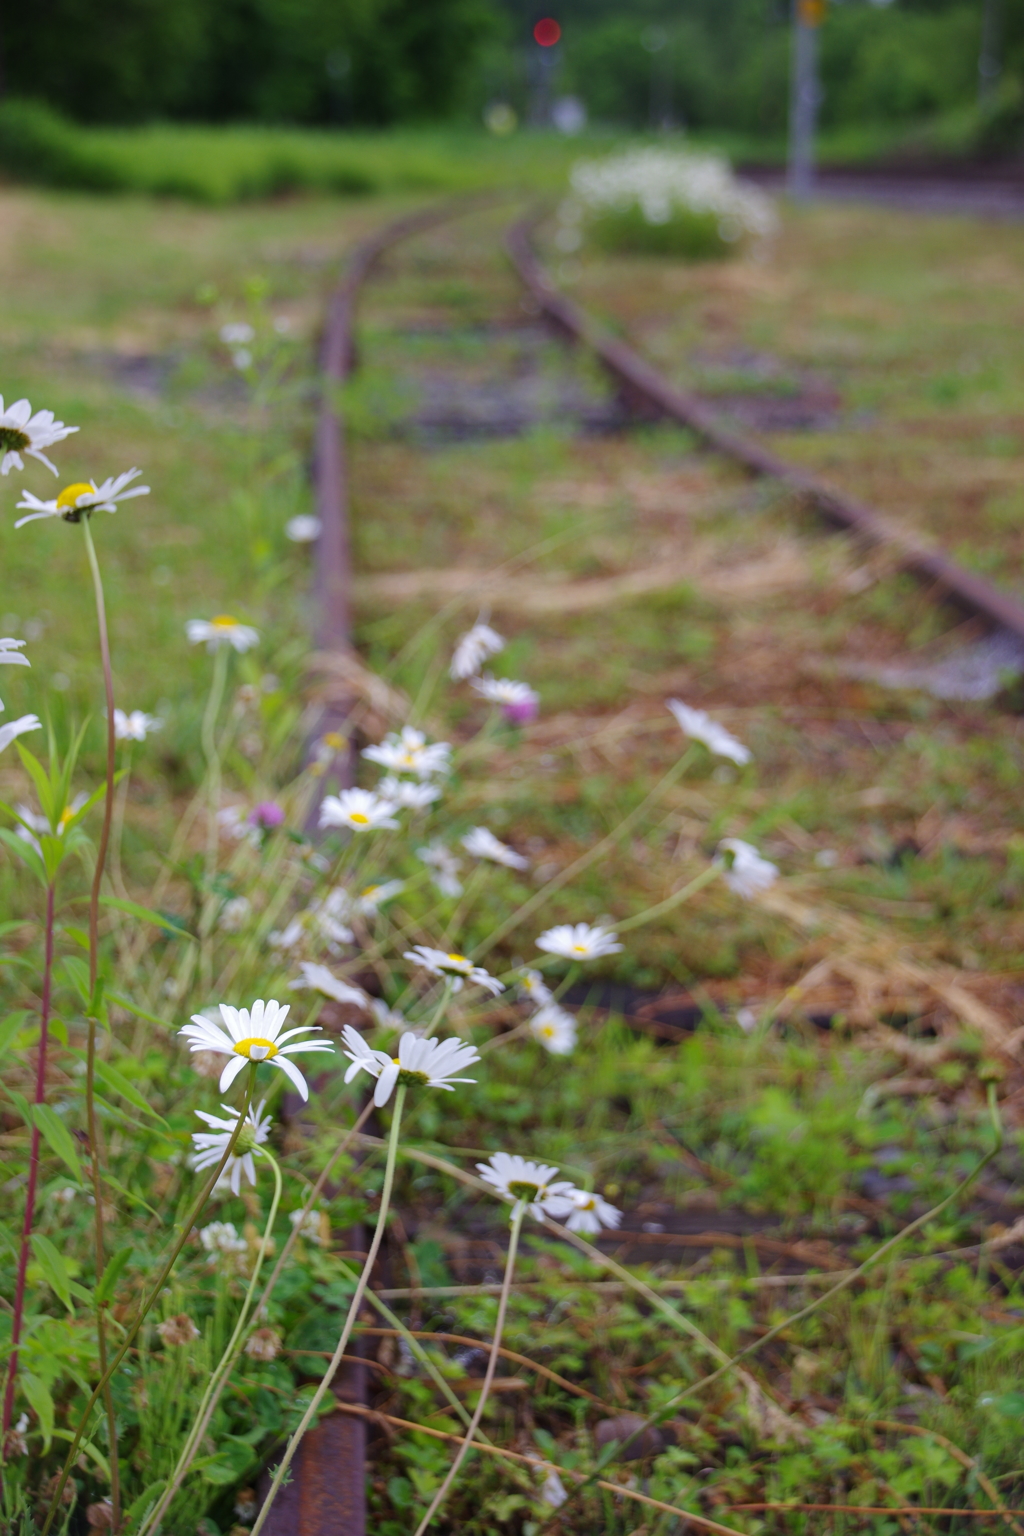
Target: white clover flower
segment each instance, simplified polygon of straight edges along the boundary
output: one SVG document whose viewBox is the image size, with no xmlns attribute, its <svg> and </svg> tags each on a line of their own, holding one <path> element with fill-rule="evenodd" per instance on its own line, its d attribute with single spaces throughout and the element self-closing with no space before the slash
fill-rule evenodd
<svg viewBox="0 0 1024 1536">
<path fill-rule="evenodd" d="M 517 986 L 519 993 L 533 1003 L 541 1005 L 552 1001 L 552 993 L 545 981 L 541 972 L 533 969 L 525 969 L 517 976 Z"/>
<path fill-rule="evenodd" d="M 418 1085 L 454 1091 L 453 1084 L 477 1081 L 452 1075 L 480 1060 L 477 1049 L 453 1037 L 442 1041 L 419 1038 L 409 1030 L 400 1038 L 397 1056 L 392 1057 L 385 1052 L 372 1050 L 358 1032 L 347 1025 L 343 1031 L 345 1052 L 351 1063 L 346 1073 L 346 1083 L 363 1069 L 378 1079 L 373 1101 L 378 1108 L 387 1102 L 397 1084 Z"/>
<path fill-rule="evenodd" d="M 538 948 L 546 952 L 575 961 L 591 960 L 622 951 L 623 947 L 618 941 L 615 932 L 601 925 L 592 926 L 585 923 L 558 925 L 544 932 L 536 941 Z"/>
<path fill-rule="evenodd" d="M 64 488 L 54 500 L 42 501 L 26 490 L 17 504 L 19 509 L 28 509 L 29 515 L 15 522 L 16 529 L 37 519 L 59 517 L 75 523 L 97 511 L 116 512 L 118 503 L 151 492 L 148 486 L 130 486 L 130 482 L 142 473 L 139 469 L 134 468 L 116 477 L 111 477 L 97 485 L 95 481 L 74 483 Z"/>
<path fill-rule="evenodd" d="M 360 755 L 396 774 L 409 773 L 421 778 L 450 773 L 452 748 L 448 742 L 429 743 L 423 731 L 407 725 L 398 733 L 389 733 L 380 744 L 366 747 Z"/>
<path fill-rule="evenodd" d="M 53 412 L 45 410 L 34 413 L 27 399 L 18 400 L 6 409 L 0 395 L 0 474 L 7 475 L 11 469 L 24 470 L 22 453 L 34 457 L 56 475 L 58 471 L 42 451 L 78 431 L 79 427 L 69 427 L 54 419 Z"/>
<path fill-rule="evenodd" d="M 401 1012 L 390 1008 L 384 1000 L 370 997 L 368 1005 L 370 1011 L 378 1027 L 383 1030 L 391 1030 L 417 1032 L 415 1028 L 411 1030 L 407 1020 Z"/>
<path fill-rule="evenodd" d="M 259 642 L 259 632 L 229 615 L 219 615 L 210 620 L 197 619 L 188 621 L 186 625 L 187 639 L 193 644 L 206 643 L 208 652 L 213 652 L 225 645 L 231 645 L 238 653 L 245 653 Z"/>
<path fill-rule="evenodd" d="M 340 1003 L 352 1004 L 366 1009 L 368 1002 L 367 994 L 363 990 L 342 981 L 333 974 L 327 966 L 310 962 L 301 962 L 301 977 L 289 983 L 289 990 L 312 989 Z"/>
<path fill-rule="evenodd" d="M 321 521 L 318 517 L 307 514 L 300 514 L 290 519 L 285 526 L 285 535 L 292 542 L 301 544 L 315 542 L 320 536 L 322 529 Z"/>
<path fill-rule="evenodd" d="M 27 732 L 41 728 L 41 722 L 35 714 L 29 714 L 0 726 L 0 751 L 4 750 L 19 736 Z"/>
<path fill-rule="evenodd" d="M 779 875 L 778 867 L 762 857 L 752 845 L 740 839 L 728 838 L 720 842 L 715 862 L 722 870 L 722 878 L 731 891 L 748 900 L 774 885 Z"/>
<path fill-rule="evenodd" d="M 255 339 L 256 333 L 253 327 L 248 323 L 244 322 L 228 322 L 221 327 L 219 334 L 221 340 L 226 346 L 233 347 L 250 345 Z"/>
<path fill-rule="evenodd" d="M 571 1209 L 571 1199 L 574 1187 L 569 1181 L 554 1179 L 559 1171 L 556 1167 L 540 1164 L 516 1155 L 499 1152 L 492 1155 L 487 1163 L 480 1163 L 476 1165 L 483 1181 L 490 1185 L 500 1197 L 513 1203 L 513 1216 L 523 1209 L 537 1220 L 549 1215 L 556 1218 L 566 1215 Z"/>
<path fill-rule="evenodd" d="M 218 924 L 219 929 L 228 933 L 237 933 L 244 927 L 252 911 L 251 902 L 244 896 L 238 896 L 230 899 L 225 903 L 219 915 Z"/>
<path fill-rule="evenodd" d="M 251 1185 L 256 1186 L 256 1176 L 253 1157 L 254 1149 L 268 1140 L 272 1123 L 270 1115 L 263 1115 L 266 1100 L 262 1100 L 258 1106 L 250 1107 L 233 1152 L 222 1171 L 217 1185 L 229 1186 L 233 1195 L 238 1196 L 243 1171 Z M 228 1118 L 221 1118 L 204 1111 L 196 1111 L 197 1116 L 213 1129 L 209 1132 L 194 1132 L 191 1138 L 195 1149 L 189 1160 L 190 1166 L 197 1171 L 215 1166 L 220 1160 L 233 1134 L 239 1118 L 239 1112 L 227 1105 L 221 1105 Z"/>
<path fill-rule="evenodd" d="M 461 845 L 471 856 L 500 864 L 506 867 L 521 870 L 529 867 L 529 860 L 502 842 L 487 827 L 477 826 L 460 839 Z"/>
<path fill-rule="evenodd" d="M 289 1219 L 292 1225 L 297 1231 L 300 1237 L 319 1246 L 325 1246 L 324 1230 L 326 1213 L 314 1208 L 304 1212 L 300 1207 L 289 1214 Z"/>
<path fill-rule="evenodd" d="M 684 734 L 703 743 L 713 754 L 727 758 L 742 766 L 753 760 L 751 751 L 705 712 L 688 706 L 676 699 L 670 699 L 666 702 Z"/>
<path fill-rule="evenodd" d="M 275 1000 L 257 1000 L 250 1009 L 238 1009 L 222 1003 L 219 1007 L 225 1030 L 200 1014 L 192 1016 L 192 1021 L 178 1032 L 189 1039 L 191 1051 L 207 1051 L 226 1055 L 230 1058 L 220 1077 L 219 1090 L 224 1093 L 248 1062 L 267 1061 L 284 1071 L 304 1100 L 308 1100 L 308 1087 L 302 1074 L 289 1057 L 304 1052 L 334 1052 L 332 1043 L 295 1039 L 317 1026 L 302 1026 L 280 1033 L 291 1005 L 281 1005 Z"/>
<path fill-rule="evenodd" d="M 461 869 L 461 861 L 442 843 L 436 841 L 428 845 L 417 849 L 416 856 L 430 869 L 433 883 L 440 892 L 447 897 L 456 898 L 462 895 L 463 887 L 458 877 Z"/>
<path fill-rule="evenodd" d="M 453 994 L 461 991 L 466 981 L 482 987 L 496 995 L 504 989 L 504 985 L 481 967 L 475 966 L 469 958 L 458 953 L 449 953 L 423 945 L 417 945 L 403 956 L 432 974 L 446 979 Z"/>
<path fill-rule="evenodd" d="M 537 692 L 524 682 L 508 679 L 499 679 L 487 674 L 481 678 L 474 677 L 470 681 L 473 688 L 482 698 L 506 708 L 535 708 L 539 700 Z"/>
<path fill-rule="evenodd" d="M 574 1016 L 554 1002 L 547 1002 L 528 1021 L 529 1032 L 546 1050 L 555 1055 L 570 1055 L 577 1043 L 577 1021 Z"/>
<path fill-rule="evenodd" d="M 505 644 L 504 638 L 485 622 L 478 622 L 459 639 L 455 647 L 450 668 L 450 677 L 456 681 L 463 681 L 479 673 L 483 662 L 501 651 Z"/>
<path fill-rule="evenodd" d="M 396 808 L 392 801 L 382 798 L 373 792 L 358 788 L 342 790 L 340 795 L 325 796 L 320 809 L 319 824 L 321 828 L 332 827 L 344 827 L 356 832 L 364 832 L 386 828 L 393 829 L 399 825 L 392 814 Z"/>
<path fill-rule="evenodd" d="M 20 654 L 26 643 L 26 641 L 8 637 L 0 639 L 0 664 L 14 664 L 26 666 L 32 665 L 27 656 Z"/>
<path fill-rule="evenodd" d="M 203 1248 L 212 1255 L 220 1254 L 231 1255 L 244 1254 L 249 1246 L 244 1238 L 239 1235 L 233 1223 L 229 1222 L 211 1222 L 199 1234 Z"/>
<path fill-rule="evenodd" d="M 143 742 L 149 733 L 157 731 L 162 728 L 163 722 L 159 717 L 149 715 L 140 710 L 134 710 L 128 713 L 119 708 L 114 709 L 115 739 Z"/>
<path fill-rule="evenodd" d="M 618 1229 L 623 1213 L 597 1194 L 573 1188 L 571 1192 L 572 1209 L 563 1222 L 569 1231 L 595 1234 L 603 1229 Z"/>
<path fill-rule="evenodd" d="M 424 809 L 441 798 L 442 791 L 434 782 L 409 779 L 400 779 L 389 773 L 379 782 L 378 793 L 392 802 L 397 809 L 417 810 Z"/>
</svg>

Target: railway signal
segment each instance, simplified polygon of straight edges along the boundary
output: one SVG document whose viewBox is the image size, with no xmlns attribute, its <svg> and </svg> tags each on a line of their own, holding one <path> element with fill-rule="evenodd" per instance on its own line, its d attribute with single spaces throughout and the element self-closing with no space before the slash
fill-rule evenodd
<svg viewBox="0 0 1024 1536">
<path fill-rule="evenodd" d="M 814 142 L 818 107 L 821 97 L 818 75 L 818 31 L 824 19 L 826 0 L 794 0 L 793 21 L 793 61 L 791 86 L 788 188 L 793 199 L 806 200 L 814 193 Z"/>
</svg>

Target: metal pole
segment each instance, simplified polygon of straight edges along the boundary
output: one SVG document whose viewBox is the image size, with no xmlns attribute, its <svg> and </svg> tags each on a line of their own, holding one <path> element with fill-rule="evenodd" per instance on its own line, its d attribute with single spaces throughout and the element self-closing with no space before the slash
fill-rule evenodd
<svg viewBox="0 0 1024 1536">
<path fill-rule="evenodd" d="M 818 46 L 818 29 L 824 14 L 824 0 L 794 0 L 793 25 L 793 62 L 791 86 L 788 189 L 794 200 L 807 201 L 814 192 L 814 141 L 818 106 L 820 98 L 817 64 Z"/>
</svg>

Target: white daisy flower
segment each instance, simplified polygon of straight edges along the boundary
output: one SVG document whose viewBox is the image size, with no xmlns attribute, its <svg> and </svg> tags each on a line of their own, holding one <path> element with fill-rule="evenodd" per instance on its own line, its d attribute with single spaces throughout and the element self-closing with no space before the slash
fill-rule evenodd
<svg viewBox="0 0 1024 1536">
<path fill-rule="evenodd" d="M 486 623 L 478 622 L 458 640 L 454 650 L 450 670 L 450 677 L 456 681 L 463 681 L 479 673 L 483 662 L 501 651 L 505 644 L 504 638 Z"/>
<path fill-rule="evenodd" d="M 603 1229 L 617 1229 L 622 1219 L 622 1212 L 597 1194 L 573 1188 L 571 1192 L 572 1209 L 563 1224 L 571 1231 L 595 1234 Z"/>
<path fill-rule="evenodd" d="M 393 773 L 410 773 L 422 778 L 450 772 L 452 747 L 446 742 L 429 743 L 424 733 L 412 726 L 404 726 L 400 732 L 387 735 L 382 743 L 365 748 L 361 755 Z"/>
<path fill-rule="evenodd" d="M 88 796 L 80 791 L 64 809 L 56 825 L 52 826 L 47 816 L 35 812 L 23 803 L 17 803 L 15 809 L 21 824 L 16 829 L 16 835 L 31 846 L 38 855 L 43 851 L 33 833 L 62 837 L 65 833 L 69 823 L 87 802 Z M 0 746 L 2 746 L 2 730 L 0 730 Z"/>
<path fill-rule="evenodd" d="M 535 710 L 540 698 L 537 692 L 524 682 L 506 679 L 497 679 L 487 673 L 483 678 L 471 678 L 471 686 L 484 699 L 508 709 Z"/>
<path fill-rule="evenodd" d="M 354 906 L 362 916 L 376 916 L 381 906 L 393 899 L 403 891 L 406 882 L 399 880 L 392 880 L 375 884 L 371 884 L 361 889 L 354 899 Z"/>
<path fill-rule="evenodd" d="M 761 857 L 756 848 L 741 839 L 727 838 L 720 842 L 715 862 L 723 871 L 722 877 L 729 889 L 747 900 L 772 887 L 780 874 L 777 866 Z"/>
<path fill-rule="evenodd" d="M 238 653 L 245 653 L 259 642 L 259 632 L 229 615 L 219 615 L 210 620 L 195 619 L 187 622 L 186 632 L 189 642 L 193 644 L 206 643 L 208 652 L 213 652 L 225 645 L 231 645 Z"/>
<path fill-rule="evenodd" d="M 544 932 L 536 941 L 537 947 L 546 952 L 575 961 L 589 960 L 620 952 L 624 947 L 618 943 L 615 932 L 601 925 L 592 926 L 585 923 L 558 925 Z"/>
<path fill-rule="evenodd" d="M 544 1004 L 528 1022 L 529 1033 L 547 1050 L 554 1055 L 570 1055 L 577 1042 L 577 1019 L 555 1002 Z"/>
<path fill-rule="evenodd" d="M 474 966 L 471 960 L 458 953 L 449 953 L 423 945 L 417 945 L 410 951 L 404 953 L 404 958 L 412 961 L 435 976 L 442 977 L 449 983 L 452 993 L 461 991 L 466 981 L 482 987 L 496 995 L 504 989 L 504 985 L 481 967 Z"/>
<path fill-rule="evenodd" d="M 0 752 L 7 747 L 19 736 L 29 731 L 41 729 L 41 722 L 35 714 L 29 714 L 0 726 Z"/>
<path fill-rule="evenodd" d="M 320 536 L 322 529 L 321 521 L 318 517 L 307 514 L 300 514 L 290 519 L 285 526 L 285 535 L 292 542 L 301 544 L 315 542 Z"/>
<path fill-rule="evenodd" d="M 384 797 L 392 801 L 398 809 L 418 810 L 424 809 L 441 798 L 442 791 L 437 785 L 429 781 L 419 781 L 411 779 L 400 779 L 389 773 L 380 781 L 378 792 Z"/>
<path fill-rule="evenodd" d="M 225 1004 L 218 1005 L 225 1029 L 200 1014 L 192 1016 L 192 1021 L 178 1032 L 189 1039 L 191 1051 L 207 1051 L 226 1055 L 230 1058 L 220 1077 L 219 1090 L 224 1093 L 248 1062 L 267 1061 L 284 1071 L 304 1100 L 308 1100 L 308 1087 L 302 1074 L 289 1057 L 304 1052 L 334 1052 L 332 1043 L 295 1039 L 317 1026 L 303 1026 L 280 1033 L 291 1005 L 281 1005 L 275 1000 L 257 1000 L 250 1009 L 237 1009 Z"/>
<path fill-rule="evenodd" d="M 244 896 L 238 896 L 230 899 L 226 902 L 221 910 L 218 921 L 218 926 L 222 931 L 230 933 L 237 933 L 244 927 L 252 911 L 250 900 Z"/>
<path fill-rule="evenodd" d="M 28 399 L 21 399 L 5 410 L 2 396 L 0 396 L 0 474 L 7 475 L 11 469 L 24 470 L 22 454 L 31 455 L 57 475 L 58 471 L 42 451 L 78 431 L 79 427 L 69 427 L 54 419 L 53 412 L 44 410 L 33 414 Z"/>
<path fill-rule="evenodd" d="M 257 1184 L 253 1156 L 254 1149 L 268 1140 L 272 1121 L 269 1115 L 264 1116 L 265 1099 L 257 1106 L 251 1106 L 231 1156 L 223 1169 L 218 1184 L 229 1186 L 233 1195 L 238 1196 L 243 1171 L 251 1185 Z M 197 1116 L 213 1129 L 209 1132 L 191 1133 L 194 1151 L 189 1160 L 190 1167 L 198 1171 L 215 1166 L 220 1160 L 237 1125 L 239 1112 L 229 1106 L 221 1105 L 228 1118 L 221 1118 L 203 1111 L 196 1111 Z"/>
<path fill-rule="evenodd" d="M 555 1510 L 568 1500 L 568 1494 L 555 1468 L 548 1467 L 545 1481 L 540 1491 L 540 1499 Z"/>
<path fill-rule="evenodd" d="M 392 814 L 396 808 L 393 801 L 382 798 L 373 792 L 358 788 L 342 790 L 340 795 L 326 795 L 320 807 L 319 827 L 344 827 L 356 832 L 363 832 L 385 828 L 393 829 L 399 825 Z"/>
<path fill-rule="evenodd" d="M 290 990 L 312 989 L 338 1002 L 352 1004 L 363 1008 L 367 1007 L 368 999 L 366 994 L 362 989 L 349 985 L 335 976 L 326 965 L 310 962 L 301 962 L 301 977 L 289 983 Z"/>
<path fill-rule="evenodd" d="M 128 713 L 119 708 L 114 709 L 115 739 L 144 742 L 148 734 L 162 728 L 163 722 L 159 717 L 149 715 L 140 710 L 134 710 Z"/>
<path fill-rule="evenodd" d="M 17 528 L 37 519 L 59 517 L 69 522 L 75 523 L 97 511 L 116 512 L 118 503 L 151 492 L 148 486 L 130 486 L 130 482 L 142 473 L 139 469 L 134 468 L 115 477 L 111 477 L 97 485 L 95 481 L 74 483 L 64 488 L 54 500 L 42 501 L 26 490 L 17 504 L 19 509 L 26 509 L 30 514 L 14 523 Z"/>
<path fill-rule="evenodd" d="M 239 1235 L 233 1223 L 229 1222 L 211 1222 L 199 1234 L 203 1249 L 212 1254 L 241 1254 L 247 1251 L 248 1245 L 245 1239 Z"/>
<path fill-rule="evenodd" d="M 228 347 L 245 346 L 253 342 L 256 334 L 254 329 L 248 322 L 228 322 L 221 327 L 219 333 L 221 341 Z"/>
<path fill-rule="evenodd" d="M 535 1004 L 541 1005 L 552 1001 L 552 993 L 545 981 L 541 972 L 533 969 L 524 969 L 517 978 L 517 986 L 520 994 Z"/>
<path fill-rule="evenodd" d="M 471 856 L 500 864 L 509 868 L 521 870 L 529 867 L 529 860 L 502 842 L 487 827 L 477 826 L 460 839 L 461 845 Z"/>
<path fill-rule="evenodd" d="M 499 1152 L 492 1155 L 487 1163 L 476 1164 L 482 1179 L 492 1187 L 500 1197 L 514 1203 L 513 1215 L 524 1206 L 529 1215 L 539 1220 L 548 1215 L 558 1218 L 567 1214 L 572 1208 L 571 1200 L 574 1186 L 568 1181 L 556 1179 L 558 1168 L 533 1162 L 520 1156 Z"/>
<path fill-rule="evenodd" d="M 684 734 L 703 743 L 712 754 L 728 758 L 741 766 L 752 760 L 752 752 L 705 712 L 688 706 L 676 699 L 668 699 L 667 706 L 676 719 Z"/>
<path fill-rule="evenodd" d="M 305 912 L 292 919 L 283 931 L 272 931 L 267 939 L 271 948 L 290 953 L 302 948 L 309 942 L 324 944 L 330 954 L 339 954 L 343 947 L 354 942 L 354 932 L 341 920 L 349 912 L 350 900 L 348 893 L 341 888 L 334 888 L 322 899 L 313 900 Z"/>
<path fill-rule="evenodd" d="M 417 857 L 430 868 L 432 881 L 438 890 L 447 897 L 456 898 L 462 895 L 463 887 L 458 877 L 462 862 L 442 843 L 436 841 L 416 850 Z"/>
<path fill-rule="evenodd" d="M 0 664 L 15 664 L 27 666 L 31 665 L 27 656 L 20 654 L 27 642 L 14 638 L 0 638 Z"/>
<path fill-rule="evenodd" d="M 347 1082 L 361 1070 L 365 1070 L 378 1079 L 373 1101 L 378 1108 L 387 1102 L 397 1084 L 414 1084 L 454 1091 L 453 1084 L 477 1081 L 453 1075 L 480 1059 L 476 1048 L 452 1037 L 442 1041 L 419 1038 L 409 1030 L 400 1038 L 397 1056 L 391 1057 L 385 1052 L 371 1050 L 358 1032 L 347 1026 L 343 1032 L 346 1052 L 352 1064 L 346 1073 Z"/>
</svg>

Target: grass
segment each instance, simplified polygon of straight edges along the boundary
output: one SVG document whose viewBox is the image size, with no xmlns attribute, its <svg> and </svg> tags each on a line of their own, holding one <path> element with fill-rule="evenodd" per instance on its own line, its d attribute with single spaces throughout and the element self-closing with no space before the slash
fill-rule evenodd
<svg viewBox="0 0 1024 1536">
<path fill-rule="evenodd" d="M 601 381 L 547 339 L 520 337 L 521 297 L 496 247 L 507 209 L 442 228 L 396 252 L 364 299 L 360 346 L 368 371 L 348 392 L 360 651 L 412 694 L 431 670 L 417 633 L 466 578 L 446 639 L 485 602 L 510 643 L 499 667 L 538 686 L 543 716 L 521 739 L 509 732 L 462 776 L 460 813 L 516 843 L 549 878 L 638 802 L 679 751 L 665 695 L 707 708 L 755 750 L 755 767 L 739 772 L 701 755 L 651 823 L 550 908 L 549 918 L 629 916 L 705 865 L 720 836 L 746 836 L 783 869 L 783 886 L 753 904 L 717 886 L 685 914 L 638 933 L 600 973 L 606 981 L 683 989 L 702 1014 L 689 1039 L 662 1041 L 584 1007 L 584 1047 L 561 1064 L 524 1041 L 495 1053 L 473 1094 L 419 1100 L 415 1142 L 466 1169 L 491 1148 L 523 1145 L 629 1210 L 637 1236 L 621 1255 L 727 1350 L 747 1344 L 814 1292 L 801 1264 L 849 1265 L 950 1188 L 989 1144 L 983 1084 L 998 1077 L 1009 1138 L 982 1191 L 923 1235 L 921 1252 L 948 1252 L 983 1242 L 1019 1216 L 1020 1073 L 1012 1042 L 1024 948 L 1020 716 L 990 704 L 953 705 L 846 673 L 844 663 L 879 665 L 966 635 L 920 588 L 662 425 L 582 438 L 566 426 L 559 389 L 600 396 Z M 96 527 L 111 587 L 116 677 L 125 705 L 166 712 L 165 731 L 137 757 L 126 873 L 141 900 L 195 770 L 205 660 L 183 644 L 186 618 L 230 610 L 263 630 L 264 646 L 238 670 L 245 729 L 276 743 L 276 773 L 300 753 L 307 568 L 282 526 L 307 505 L 307 383 L 318 318 L 339 260 L 351 242 L 411 200 L 317 198 L 218 209 L 22 190 L 3 194 L 5 400 L 24 392 L 84 430 L 61 449 L 62 481 L 141 465 L 155 494 Z M 1020 326 L 1014 324 L 1024 238 L 1014 227 L 900 219 L 889 211 L 821 208 L 788 216 L 768 261 L 691 267 L 590 255 L 555 267 L 571 290 L 682 381 L 736 395 L 754 357 L 770 356 L 797 391 L 819 374 L 842 398 L 828 431 L 778 434 L 781 448 L 948 543 L 963 540 L 1006 581 L 1020 557 Z M 803 1430 L 804 1444 L 774 1440 L 727 1383 L 673 1417 L 674 1446 L 627 1469 L 654 1495 L 747 1532 L 850 1531 L 843 1517 L 740 1513 L 732 1506 L 761 1498 L 854 1503 L 988 1503 L 948 1443 L 977 1460 L 1011 1506 L 1024 1503 L 1019 1461 L 1021 1287 L 1013 1248 L 939 1259 L 906 1255 L 773 1342 L 751 1369 Z M 531 1236 L 505 1344 L 598 1395 L 601 1409 L 511 1361 L 486 1423 L 497 1443 L 585 1466 L 599 1418 L 656 1408 L 705 1369 L 700 1354 L 578 1256 Z M 2 633 L 32 634 L 32 670 L 3 676 L 7 716 L 51 707 L 59 723 L 96 706 L 80 636 L 92 633 L 78 533 L 61 523 L 14 530 L 10 481 L 0 533 Z M 442 1173 L 405 1164 L 389 1244 L 390 1286 L 420 1292 L 395 1303 L 415 1327 L 488 1339 L 494 1296 L 432 1294 L 430 1288 L 490 1283 L 504 1242 L 501 1215 Z M 298 1415 L 303 1355 L 248 1365 L 217 1432 L 214 1473 L 199 1486 L 207 1531 L 231 1529 L 236 1488 L 282 1429 Z M 189 1108 L 185 1070 L 158 1032 L 116 1059 L 171 1121 L 172 1133 L 114 1136 L 133 1194 L 172 1211 Z M 409 434 L 406 416 L 428 385 L 473 399 L 537 373 L 542 422 L 524 436 L 465 440 Z M 369 1488 L 376 1530 L 398 1536 L 441 1478 L 451 1451 L 422 1434 L 374 1442 Z M 346 1284 L 336 1252 L 308 1247 L 275 1319 L 290 1351 L 331 1349 Z M 489 1460 L 472 1461 L 448 1514 L 452 1530 L 530 1536 L 551 1513 Z M 174 1360 L 154 1343 L 120 1387 L 119 1409 L 140 1447 L 138 1490 L 179 1429 L 146 1419 L 145 1400 L 180 1401 L 202 1362 Z M 387 1343 L 375 1374 L 374 1407 L 455 1431 L 432 1385 Z M 281 375 L 271 409 L 246 393 L 216 333 L 224 319 L 252 318 Z M 234 1303 L 231 1277 L 189 1250 L 170 1311 L 195 1306 L 212 1348 Z M 294 1125 L 281 1149 L 297 1178 L 315 1173 L 350 1103 L 332 1079 L 306 1133 Z M 336 1233 L 371 1215 L 380 1167 L 344 1169 L 329 1210 Z M 70 1255 L 84 1249 L 88 1210 L 56 1199 L 67 1175 L 53 1164 L 44 1230 Z M 642 1514 L 593 1492 L 555 1528 L 635 1533 Z M 466 939 L 481 938 L 530 877 L 501 871 L 464 914 Z M 480 722 L 463 692 L 434 695 L 435 725 L 459 742 Z M 256 794 L 268 769 L 241 750 L 229 762 L 232 795 Z M 431 1345 L 460 1391 L 472 1391 L 455 1345 Z M 25 794 L 24 778 L 8 753 L 0 766 L 3 798 Z M 217 1214 L 243 1225 L 259 1207 L 228 1201 Z M 487 586 L 478 575 L 517 558 L 524 564 Z M 25 1134 L 9 1116 L 2 1131 L 15 1155 Z M 631 596 L 613 584 L 642 573 L 651 583 Z M 892 1518 L 865 1516 L 858 1528 L 895 1532 Z M 764 1022 L 748 1036 L 735 1022 L 744 1007 Z M 668 1536 L 675 1519 L 652 1514 L 645 1530 Z M 272 316 L 291 320 L 291 341 L 274 340 Z M 21 894 L 4 854 L 6 906 Z M 63 980 L 58 1007 L 73 1021 L 76 1002 Z M 4 1003 L 23 1005 L 16 974 Z"/>
</svg>

